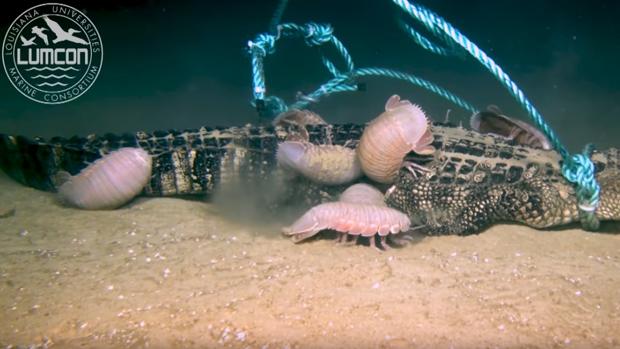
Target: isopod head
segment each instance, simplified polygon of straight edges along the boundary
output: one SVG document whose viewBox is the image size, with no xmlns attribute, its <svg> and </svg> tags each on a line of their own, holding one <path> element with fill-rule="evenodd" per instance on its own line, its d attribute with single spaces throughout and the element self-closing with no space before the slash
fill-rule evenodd
<svg viewBox="0 0 620 349">
<path fill-rule="evenodd" d="M 292 238 L 293 242 L 297 243 L 302 241 L 315 235 L 322 230 L 326 229 L 328 226 L 322 223 L 322 211 L 324 210 L 325 204 L 321 204 L 310 209 L 290 226 L 282 229 L 282 232 L 286 235 Z"/>
<path fill-rule="evenodd" d="M 290 170 L 297 171 L 303 164 L 303 158 L 308 147 L 307 143 L 303 142 L 293 141 L 288 141 L 279 143 L 276 155 L 278 163 L 283 167 Z"/>
<path fill-rule="evenodd" d="M 433 141 L 433 136 L 431 131 L 430 122 L 421 108 L 407 100 L 401 100 L 398 95 L 392 95 L 385 104 L 386 117 L 392 118 L 394 123 L 394 127 L 398 130 L 402 138 L 410 148 L 410 150 L 423 155 L 432 153 L 435 149 L 430 145 Z"/>
</svg>

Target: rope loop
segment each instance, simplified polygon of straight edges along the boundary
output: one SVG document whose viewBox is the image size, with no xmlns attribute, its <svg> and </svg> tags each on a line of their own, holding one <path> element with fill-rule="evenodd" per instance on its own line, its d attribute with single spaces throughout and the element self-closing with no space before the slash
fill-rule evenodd
<svg viewBox="0 0 620 349">
<path fill-rule="evenodd" d="M 252 40 L 248 41 L 248 50 L 253 56 L 264 57 L 275 52 L 275 46 L 276 36 L 267 33 L 263 33 L 258 35 L 252 42 Z"/>
<path fill-rule="evenodd" d="M 333 28 L 328 24 L 321 24 L 310 22 L 305 24 L 303 28 L 304 32 L 304 37 L 305 41 L 308 46 L 319 46 L 328 42 L 332 40 Z"/>
</svg>

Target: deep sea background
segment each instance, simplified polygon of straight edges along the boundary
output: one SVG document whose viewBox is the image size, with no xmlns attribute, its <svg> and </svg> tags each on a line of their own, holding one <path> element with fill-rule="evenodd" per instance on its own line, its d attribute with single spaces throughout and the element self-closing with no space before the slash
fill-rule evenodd
<svg viewBox="0 0 620 349">
<path fill-rule="evenodd" d="M 266 30 L 278 1 L 162 1 L 68 1 L 64 2 L 84 11 L 96 25 L 102 37 L 104 52 L 103 67 L 98 79 L 88 92 L 72 102 L 52 106 L 35 103 L 15 91 L 3 71 L 0 75 L 0 133 L 47 137 L 144 130 L 197 128 L 202 125 L 241 125 L 259 121 L 251 103 L 251 81 L 249 57 L 244 49 L 247 40 Z M 425 0 L 419 2 L 445 18 L 492 57 L 522 89 L 571 150 L 578 150 L 588 141 L 602 148 L 619 146 L 620 117 L 620 28 L 617 24 L 620 8 L 619 1 L 465 1 Z M 416 46 L 397 25 L 396 18 L 406 18 L 400 9 L 389 0 L 314 0 L 310 1 L 290 0 L 282 21 L 301 23 L 312 21 L 332 24 L 336 35 L 347 47 L 357 67 L 380 66 L 401 70 L 434 82 L 448 89 L 482 109 L 491 103 L 500 106 L 508 116 L 525 117 L 524 113 L 503 87 L 479 64 L 472 59 L 445 58 L 433 55 Z M 419 104 L 436 120 L 443 120 L 447 109 L 452 109 L 450 121 L 467 123 L 470 114 L 420 88 L 395 80 L 373 78 L 364 80 L 368 89 L 363 92 L 337 94 L 324 99 L 312 108 L 330 122 L 365 122 L 377 116 L 389 95 L 396 93 Z M 275 54 L 266 58 L 267 90 L 291 103 L 298 91 L 309 93 L 330 77 L 320 62 L 318 49 L 306 47 L 301 40 L 280 40 Z M 4 37 L 10 23 L 22 12 L 38 2 L 20 1 L 4 6 L 0 18 L 0 36 Z"/>
</svg>

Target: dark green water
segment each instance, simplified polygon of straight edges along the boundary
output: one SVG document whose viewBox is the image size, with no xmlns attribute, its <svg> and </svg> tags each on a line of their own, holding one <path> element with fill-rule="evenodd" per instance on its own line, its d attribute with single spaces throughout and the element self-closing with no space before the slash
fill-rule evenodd
<svg viewBox="0 0 620 349">
<path fill-rule="evenodd" d="M 91 89 L 77 100 L 61 105 L 51 106 L 34 103 L 17 92 L 3 73 L 0 77 L 0 133 L 45 136 L 197 127 L 203 125 L 237 125 L 257 121 L 257 114 L 250 105 L 251 85 L 249 57 L 243 52 L 246 41 L 267 28 L 277 1 L 241 1 L 237 2 L 191 1 L 75 2 L 66 3 L 85 11 L 98 28 L 103 40 L 104 58 L 101 74 Z M 420 2 L 445 18 L 489 54 L 516 82 L 571 149 L 576 150 L 589 141 L 603 148 L 619 145 L 615 136 L 619 132 L 620 62 L 620 28 L 616 25 L 620 4 L 615 1 L 466 1 L 436 1 Z M 476 62 L 435 56 L 420 49 L 397 27 L 396 20 L 403 13 L 389 1 L 299 1 L 291 0 L 282 21 L 302 23 L 309 21 L 332 23 L 337 37 L 348 47 L 357 67 L 382 66 L 412 73 L 450 89 L 479 108 L 492 104 L 499 105 L 508 115 L 525 117 L 524 113 L 493 77 Z M 376 116 L 389 95 L 397 93 L 421 105 L 437 120 L 443 120 L 446 110 L 452 109 L 452 121 L 466 121 L 470 114 L 417 87 L 388 79 L 368 79 L 366 92 L 333 95 L 313 107 L 330 122 L 365 122 Z M 317 50 L 293 40 L 278 43 L 276 55 L 266 58 L 267 90 L 291 102 L 298 91 L 310 92 L 329 77 L 320 62 Z M 1 36 L 15 17 L 36 2 L 23 2 L 4 9 L 0 17 Z"/>
</svg>

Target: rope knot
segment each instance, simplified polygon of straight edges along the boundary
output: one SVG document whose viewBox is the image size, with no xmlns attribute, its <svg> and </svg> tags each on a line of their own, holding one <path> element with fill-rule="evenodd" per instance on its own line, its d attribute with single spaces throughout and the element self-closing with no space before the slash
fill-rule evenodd
<svg viewBox="0 0 620 349">
<path fill-rule="evenodd" d="M 310 46 L 318 46 L 328 42 L 332 40 L 333 29 L 330 25 L 326 24 L 319 24 L 311 22 L 304 25 L 304 36 L 306 44 Z"/>
<path fill-rule="evenodd" d="M 275 51 L 275 44 L 276 38 L 274 35 L 263 33 L 257 36 L 254 41 L 250 40 L 247 45 L 248 45 L 248 49 L 250 53 L 256 56 L 264 57 L 268 54 L 273 54 Z"/>
<path fill-rule="evenodd" d="M 573 155 L 562 165 L 562 174 L 568 181 L 576 185 L 576 190 L 578 205 L 582 215 L 586 217 L 586 222 L 581 222 L 586 224 L 586 227 L 593 227 L 590 222 L 594 222 L 598 226 L 598 221 L 594 215 L 599 203 L 600 187 L 595 178 L 595 168 L 593 163 L 590 158 L 593 148 L 591 145 L 587 145 L 582 153 Z"/>
<path fill-rule="evenodd" d="M 276 116 L 288 110 L 286 104 L 283 100 L 278 97 L 274 96 L 269 96 L 256 102 L 255 106 L 261 118 L 272 119 Z"/>
</svg>

